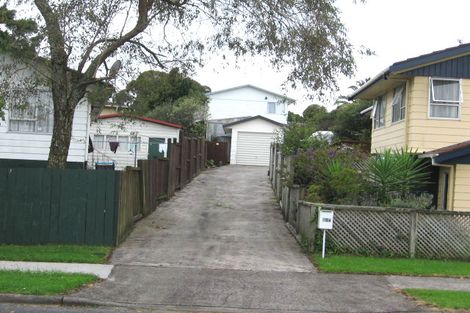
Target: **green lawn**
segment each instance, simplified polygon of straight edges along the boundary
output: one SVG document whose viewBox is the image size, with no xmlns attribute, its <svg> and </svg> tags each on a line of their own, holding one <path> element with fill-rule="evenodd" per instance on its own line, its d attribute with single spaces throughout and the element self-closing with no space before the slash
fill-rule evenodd
<svg viewBox="0 0 470 313">
<path fill-rule="evenodd" d="M 44 295 L 61 294 L 66 293 L 84 285 L 95 281 L 98 279 L 95 275 L 81 274 L 76 274 L 45 272 L 31 272 L 9 271 L 2 271 L 0 273 L 0 293 L 8 293 L 32 295 Z"/>
<path fill-rule="evenodd" d="M 387 258 L 341 255 L 328 256 L 323 260 L 320 255 L 313 255 L 314 264 L 318 266 L 320 270 L 324 272 L 345 273 L 391 274 L 396 275 L 419 276 L 437 276 L 460 277 L 470 277 L 470 262 L 434 260 L 399 258 Z"/>
<path fill-rule="evenodd" d="M 63 245 L 40 245 L 28 246 L 6 245 L 0 245 L 0 260 L 17 261 L 57 262 L 75 263 L 105 263 L 111 250 L 111 247 L 93 246 Z"/>
<path fill-rule="evenodd" d="M 405 289 L 404 292 L 408 295 L 414 298 L 439 307 L 449 309 L 470 309 L 470 292 L 466 291 L 455 291 L 439 290 L 417 289 Z"/>
</svg>

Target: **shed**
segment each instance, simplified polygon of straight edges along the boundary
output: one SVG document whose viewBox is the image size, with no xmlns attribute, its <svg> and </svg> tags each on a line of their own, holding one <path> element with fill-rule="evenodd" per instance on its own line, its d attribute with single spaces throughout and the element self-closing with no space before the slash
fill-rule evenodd
<svg viewBox="0 0 470 313">
<path fill-rule="evenodd" d="M 259 115 L 253 117 L 247 118 L 231 123 L 224 125 L 224 128 L 227 133 L 231 133 L 231 146 L 230 163 L 233 164 L 245 165 L 268 166 L 269 164 L 270 152 L 270 145 L 275 139 L 278 133 L 283 128 L 284 124 L 278 122 Z"/>
<path fill-rule="evenodd" d="M 97 121 L 91 125 L 91 132 L 94 150 L 88 160 L 93 166 L 97 163 L 113 163 L 118 170 L 124 169 L 127 166 L 136 166 L 137 160 L 144 159 L 152 159 L 165 156 L 167 139 L 179 140 L 181 125 L 171 123 L 155 119 L 143 117 L 127 116 L 123 114 L 114 114 L 100 115 Z M 112 145 L 117 147 L 112 151 Z"/>
</svg>

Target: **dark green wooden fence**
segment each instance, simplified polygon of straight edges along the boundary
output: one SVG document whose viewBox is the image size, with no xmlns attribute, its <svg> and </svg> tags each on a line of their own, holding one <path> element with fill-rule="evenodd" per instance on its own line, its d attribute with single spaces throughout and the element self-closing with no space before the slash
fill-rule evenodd
<svg viewBox="0 0 470 313">
<path fill-rule="evenodd" d="M 34 244 L 57 243 L 101 245 L 114 245 L 116 241 L 118 206 L 118 197 L 117 186 L 119 185 L 118 172 L 108 171 L 65 170 L 40 168 L 0 168 L 0 243 L 15 244 Z"/>
<path fill-rule="evenodd" d="M 0 168 L 0 244 L 36 244 L 57 243 L 68 244 L 113 245 L 121 243 L 130 232 L 136 220 L 153 212 L 159 201 L 170 198 L 177 189 L 181 189 L 206 166 L 205 143 L 202 139 L 181 137 L 180 143 L 171 143 L 168 147 L 168 160 L 139 161 L 140 168 L 122 172 L 116 171 L 69 169 L 27 168 Z"/>
</svg>

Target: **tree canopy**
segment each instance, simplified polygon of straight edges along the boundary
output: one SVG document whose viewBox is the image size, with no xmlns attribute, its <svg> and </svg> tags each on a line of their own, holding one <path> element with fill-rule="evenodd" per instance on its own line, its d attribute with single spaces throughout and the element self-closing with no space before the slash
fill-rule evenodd
<svg viewBox="0 0 470 313">
<path fill-rule="evenodd" d="M 330 112 L 324 107 L 314 103 L 305 109 L 302 116 L 291 113 L 288 118 L 288 125 L 283 132 L 282 141 L 282 149 L 285 154 L 293 154 L 299 149 L 315 148 L 323 143 L 318 143 L 316 139 L 311 136 L 315 131 L 332 131 L 336 141 L 351 141 L 360 144 L 369 144 L 371 139 L 371 120 L 368 116 L 359 114 L 361 111 L 372 105 L 371 101 L 357 99 L 351 103 L 343 101 L 338 103 L 338 107 Z"/>
<path fill-rule="evenodd" d="M 261 55 L 266 57 L 276 69 L 285 68 L 289 70 L 287 81 L 294 86 L 300 84 L 320 94 L 336 88 L 339 75 L 350 75 L 354 72 L 353 48 L 348 40 L 334 0 L 269 0 L 263 1 L 241 0 L 58 0 L 13 0 L 9 3 L 34 4 L 29 12 L 39 26 L 39 38 L 43 38 L 35 52 L 50 60 L 47 73 L 43 73 L 50 85 L 54 107 L 54 124 L 49 159 L 49 167 L 65 167 L 70 142 L 74 110 L 78 104 L 90 91 L 90 87 L 102 82 L 111 82 L 115 79 L 131 76 L 142 61 L 158 68 L 167 69 L 176 66 L 188 68 L 203 61 L 203 54 L 217 51 L 230 52 L 237 56 Z M 16 38 L 22 37 L 16 33 L 10 34 Z"/>
<path fill-rule="evenodd" d="M 125 90 L 121 91 L 116 97 L 116 104 L 126 107 L 129 112 L 134 115 L 141 115 L 159 119 L 182 125 L 185 133 L 192 136 L 203 136 L 205 131 L 205 124 L 207 117 L 207 107 L 208 99 L 205 93 L 211 90 L 180 72 L 179 68 L 174 68 L 168 73 L 157 71 L 147 71 L 139 75 L 137 79 L 130 82 Z"/>
</svg>

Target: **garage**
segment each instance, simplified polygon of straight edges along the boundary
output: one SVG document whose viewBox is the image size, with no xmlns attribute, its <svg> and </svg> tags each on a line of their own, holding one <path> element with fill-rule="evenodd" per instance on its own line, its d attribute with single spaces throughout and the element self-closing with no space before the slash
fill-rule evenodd
<svg viewBox="0 0 470 313">
<path fill-rule="evenodd" d="M 224 128 L 227 134 L 231 134 L 231 147 L 230 164 L 261 166 L 268 166 L 270 155 L 270 146 L 283 126 L 283 124 L 277 122 L 261 116 L 257 116 L 240 120 L 236 122 L 224 125 Z"/>
<path fill-rule="evenodd" d="M 270 145 L 274 138 L 274 133 L 244 132 L 239 132 L 238 134 L 237 145 L 236 164 L 245 165 L 252 165 L 267 166 L 269 165 L 270 151 Z"/>
</svg>

